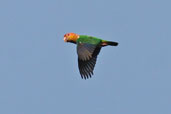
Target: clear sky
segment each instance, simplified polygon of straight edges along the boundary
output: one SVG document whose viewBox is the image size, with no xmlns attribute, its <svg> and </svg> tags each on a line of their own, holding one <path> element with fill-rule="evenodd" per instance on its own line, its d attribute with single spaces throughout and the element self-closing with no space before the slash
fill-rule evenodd
<svg viewBox="0 0 171 114">
<path fill-rule="evenodd" d="M 0 3 L 0 89 L 0 114 L 171 114 L 171 5 L 171 0 L 1 0 Z M 76 45 L 63 42 L 63 35 L 69 32 L 74 32 L 79 34 L 95 36 L 107 40 L 120 42 L 118 47 L 104 47 L 99 54 L 93 77 L 87 80 L 81 79 L 77 65 Z"/>
</svg>

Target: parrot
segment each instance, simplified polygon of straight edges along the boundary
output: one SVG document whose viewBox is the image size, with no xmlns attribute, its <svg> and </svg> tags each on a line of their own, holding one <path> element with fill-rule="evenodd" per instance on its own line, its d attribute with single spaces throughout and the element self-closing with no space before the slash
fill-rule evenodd
<svg viewBox="0 0 171 114">
<path fill-rule="evenodd" d="M 77 45 L 78 64 L 79 71 L 82 79 L 87 79 L 92 77 L 94 68 L 96 63 L 97 57 L 100 52 L 101 48 L 107 46 L 118 46 L 118 42 L 116 42 L 104 40 L 100 38 L 95 37 L 86 35 L 81 35 L 74 33 L 66 33 L 63 38 L 64 42 L 69 42 Z"/>
</svg>

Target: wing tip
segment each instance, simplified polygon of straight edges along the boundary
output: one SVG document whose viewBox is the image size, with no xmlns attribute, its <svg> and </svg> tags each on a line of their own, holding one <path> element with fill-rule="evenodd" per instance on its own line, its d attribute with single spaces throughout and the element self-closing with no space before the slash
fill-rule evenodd
<svg viewBox="0 0 171 114">
<path fill-rule="evenodd" d="M 88 74 L 84 74 L 80 73 L 81 77 L 81 78 L 86 80 L 87 79 L 92 78 L 93 72 L 92 72 Z"/>
</svg>

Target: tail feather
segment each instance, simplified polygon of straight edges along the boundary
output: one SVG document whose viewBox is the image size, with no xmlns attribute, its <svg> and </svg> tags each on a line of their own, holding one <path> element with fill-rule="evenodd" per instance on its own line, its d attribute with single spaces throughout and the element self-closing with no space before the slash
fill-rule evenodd
<svg viewBox="0 0 171 114">
<path fill-rule="evenodd" d="M 113 46 L 117 46 L 119 44 L 117 42 L 109 41 L 103 41 L 102 44 L 102 46 L 107 46 L 108 45 Z"/>
<path fill-rule="evenodd" d="M 116 42 L 108 41 L 107 44 L 113 46 L 117 46 L 119 44 Z"/>
</svg>

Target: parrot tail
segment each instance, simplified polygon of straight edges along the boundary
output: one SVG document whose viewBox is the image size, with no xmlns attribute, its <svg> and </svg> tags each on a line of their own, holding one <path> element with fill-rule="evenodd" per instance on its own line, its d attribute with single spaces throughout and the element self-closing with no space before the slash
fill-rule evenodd
<svg viewBox="0 0 171 114">
<path fill-rule="evenodd" d="M 107 46 L 108 45 L 113 46 L 117 46 L 119 44 L 117 42 L 109 41 L 103 41 L 102 44 L 102 46 Z"/>
</svg>

